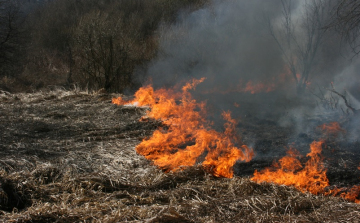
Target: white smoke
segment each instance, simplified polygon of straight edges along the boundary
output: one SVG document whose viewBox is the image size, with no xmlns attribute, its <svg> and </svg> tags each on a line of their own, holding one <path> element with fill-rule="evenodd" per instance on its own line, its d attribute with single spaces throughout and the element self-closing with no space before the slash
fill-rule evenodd
<svg viewBox="0 0 360 223">
<path fill-rule="evenodd" d="M 273 37 L 270 33 L 269 24 L 273 26 L 275 30 L 280 29 L 283 21 L 283 12 L 280 0 L 215 0 L 206 7 L 190 13 L 180 14 L 177 23 L 169 27 L 165 26 L 159 27 L 160 47 L 158 57 L 152 61 L 147 72 L 151 78 L 155 87 L 170 87 L 188 79 L 207 77 L 206 81 L 198 86 L 194 93 L 196 98 L 200 100 L 206 100 L 211 110 L 219 113 L 223 110 L 232 110 L 235 116 L 243 117 L 255 116 L 265 119 L 276 119 L 281 126 L 294 126 L 297 134 L 315 127 L 306 124 L 307 120 L 314 119 L 326 111 L 324 107 L 318 101 L 317 95 L 322 93 L 326 98 L 329 93 L 327 89 L 332 81 L 336 89 L 351 88 L 348 95 L 355 106 L 359 102 L 353 99 L 360 96 L 360 88 L 356 93 L 354 83 L 359 83 L 360 66 L 354 64 L 349 67 L 348 53 L 339 42 L 339 36 L 330 31 L 323 40 L 323 44 L 319 48 L 311 74 L 309 91 L 305 98 L 297 96 L 295 82 L 287 72 L 287 65 L 281 50 Z M 238 92 L 233 92 L 229 94 L 204 93 L 214 91 L 223 92 L 237 87 L 241 81 L 245 83 L 249 81 L 268 84 L 273 82 L 277 84 L 274 92 L 253 94 Z M 304 19 L 304 11 L 310 1 L 297 0 L 293 2 L 291 10 L 294 27 L 294 35 L 301 39 L 303 34 L 302 19 Z M 279 84 L 276 80 L 285 75 L 289 75 L 286 82 Z M 240 104 L 239 108 L 235 107 L 234 103 Z"/>
</svg>

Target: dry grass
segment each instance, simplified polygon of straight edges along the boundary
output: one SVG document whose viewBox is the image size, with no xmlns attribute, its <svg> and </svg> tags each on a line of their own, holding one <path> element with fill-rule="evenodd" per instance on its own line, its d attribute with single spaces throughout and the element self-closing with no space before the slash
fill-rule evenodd
<svg viewBox="0 0 360 223">
<path fill-rule="evenodd" d="M 30 94 L 10 94 L 0 91 L 0 129 L 2 133 L 0 143 L 0 221 L 9 222 L 360 222 L 360 205 L 347 202 L 339 198 L 317 196 L 302 193 L 292 188 L 270 184 L 256 184 L 247 177 L 236 177 L 232 179 L 215 178 L 206 173 L 199 165 L 180 172 L 166 174 L 156 168 L 147 160 L 135 153 L 134 147 L 162 123 L 156 121 L 138 122 L 145 109 L 116 106 L 110 103 L 112 95 L 92 94 L 87 92 L 54 90 L 53 91 Z"/>
</svg>

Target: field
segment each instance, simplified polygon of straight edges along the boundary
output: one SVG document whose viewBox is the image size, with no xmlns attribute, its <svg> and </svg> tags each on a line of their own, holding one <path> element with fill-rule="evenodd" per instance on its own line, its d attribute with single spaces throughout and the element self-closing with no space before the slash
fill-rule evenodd
<svg viewBox="0 0 360 223">
<path fill-rule="evenodd" d="M 231 179 L 214 177 L 199 164 L 181 171 L 165 173 L 135 151 L 135 147 L 145 138 L 151 136 L 153 131 L 164 124 L 151 118 L 144 122 L 139 121 L 148 108 L 131 106 L 118 106 L 111 103 L 111 99 L 117 95 L 53 89 L 45 92 L 16 94 L 0 91 L 0 221 L 5 222 L 246 222 L 360 222 L 360 205 L 337 197 L 303 193 L 292 187 L 267 183 L 258 184 L 250 180 L 254 171 L 271 165 L 273 161 L 284 155 L 284 148 L 292 135 L 288 129 L 278 126 L 273 122 L 249 118 L 237 126 L 243 135 L 244 142 L 254 134 L 261 138 L 254 146 L 254 151 L 261 155 L 247 163 L 239 162 L 234 165 L 235 176 Z M 327 139 L 328 145 L 323 155 L 328 158 L 324 160 L 331 186 L 348 187 L 360 184 L 360 172 L 358 168 L 360 161 L 359 143 L 355 142 L 349 143 L 344 140 Z M 301 151 L 308 149 L 308 144 L 322 134 L 314 131 L 312 135 L 301 134 L 294 140 Z M 271 152 L 280 147 L 279 153 Z"/>
</svg>

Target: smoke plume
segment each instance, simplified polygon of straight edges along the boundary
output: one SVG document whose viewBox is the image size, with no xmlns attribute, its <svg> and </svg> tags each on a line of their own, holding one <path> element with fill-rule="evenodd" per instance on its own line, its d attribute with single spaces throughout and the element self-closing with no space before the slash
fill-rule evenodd
<svg viewBox="0 0 360 223">
<path fill-rule="evenodd" d="M 216 124 L 220 111 L 231 110 L 236 118 L 245 119 L 250 116 L 262 119 L 270 119 L 285 127 L 294 126 L 296 134 L 308 130 L 321 123 L 315 121 L 313 127 L 305 124 L 304 120 L 322 113 L 327 109 L 319 102 L 321 97 L 328 98 L 330 93 L 326 89 L 331 87 L 331 82 L 336 89 L 348 89 L 354 102 L 360 95 L 359 85 L 353 85 L 358 82 L 360 65 L 349 60 L 352 54 L 340 43 L 341 38 L 334 30 L 327 30 L 321 41 L 311 68 L 306 94 L 299 96 L 296 92 L 296 82 L 289 69 L 284 52 L 276 41 L 280 40 L 284 19 L 283 5 L 280 0 L 271 0 L 267 1 L 257 0 L 214 0 L 204 8 L 191 12 L 185 12 L 179 15 L 177 22 L 169 27 L 165 25 L 159 28 L 160 42 L 160 49 L 157 58 L 151 63 L 147 72 L 151 79 L 155 88 L 164 87 L 171 87 L 193 78 L 207 78 L 193 93 L 195 98 L 206 101 Z M 300 46 L 304 37 L 304 24 L 306 20 L 306 11 L 312 1 L 297 0 L 290 5 L 295 38 Z M 331 17 L 331 1 L 327 1 L 328 7 L 327 16 Z M 280 33 L 277 40 L 271 33 L 273 33 Z M 298 63 L 302 62 L 299 57 Z M 312 2 L 322 2 L 318 0 Z"/>
</svg>

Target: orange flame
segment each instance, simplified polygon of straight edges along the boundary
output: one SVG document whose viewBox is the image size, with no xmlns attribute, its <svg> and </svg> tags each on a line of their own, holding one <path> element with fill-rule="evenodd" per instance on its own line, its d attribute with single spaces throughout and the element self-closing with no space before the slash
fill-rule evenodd
<svg viewBox="0 0 360 223">
<path fill-rule="evenodd" d="M 233 166 L 238 161 L 250 161 L 254 155 L 253 150 L 242 143 L 235 129 L 237 122 L 231 118 L 230 112 L 223 112 L 223 117 L 225 121 L 224 127 L 225 131 L 221 133 L 211 129 L 211 125 L 206 119 L 205 102 L 198 103 L 192 97 L 189 91 L 195 89 L 205 78 L 186 83 L 178 93 L 170 89 L 160 89 L 155 91 L 151 86 L 142 87 L 136 92 L 134 100 L 126 101 L 120 97 L 112 100 L 114 104 L 123 105 L 129 104 L 139 106 L 147 106 L 151 108 L 143 120 L 150 118 L 159 119 L 168 127 L 156 130 L 150 138 L 144 140 L 136 147 L 136 151 L 144 156 L 165 171 L 177 171 L 185 167 L 194 165 L 201 162 L 204 167 L 215 176 L 232 178 L 233 174 Z M 320 194 L 338 196 L 353 202 L 359 203 L 360 186 L 354 186 L 350 188 L 336 188 L 332 190 L 327 190 L 329 183 L 323 163 L 321 153 L 324 139 L 310 144 L 310 151 L 307 155 L 308 161 L 303 165 L 299 159 L 300 155 L 298 151 L 292 148 L 288 151 L 286 156 L 281 159 L 272 166 L 261 171 L 256 171 L 251 179 L 256 182 L 271 182 L 289 186 L 293 186 L 303 192 L 308 191 L 314 194 Z M 345 132 L 336 121 L 319 126 L 327 135 L 336 135 L 340 132 Z"/>
<path fill-rule="evenodd" d="M 220 89 L 216 88 L 206 91 L 202 91 L 203 94 L 217 93 L 220 94 L 239 93 L 248 93 L 255 94 L 265 92 L 267 93 L 272 91 L 275 90 L 275 83 L 270 83 L 266 84 L 262 82 L 255 82 L 251 80 L 243 84 L 243 81 L 240 79 L 238 84 L 235 86 L 226 86 L 229 87 L 225 90 Z"/>
<path fill-rule="evenodd" d="M 319 127 L 328 137 L 332 136 L 336 138 L 339 134 L 340 133 L 345 133 L 346 131 L 342 128 L 340 126 L 338 122 L 330 122 L 332 123 L 320 125 Z"/>
<path fill-rule="evenodd" d="M 210 128 L 211 124 L 206 120 L 205 103 L 199 103 L 194 100 L 188 90 L 193 90 L 197 85 L 205 80 L 205 78 L 198 80 L 194 80 L 182 87 L 182 92 L 176 93 L 172 90 L 162 89 L 154 91 L 152 87 L 148 86 L 140 89 L 135 95 L 135 99 L 131 101 L 125 101 L 121 98 L 113 99 L 113 103 L 120 105 L 131 104 L 142 106 L 146 105 L 151 108 L 147 113 L 148 118 L 160 119 L 168 127 L 156 130 L 150 138 L 144 140 L 136 147 L 136 151 L 144 156 L 165 171 L 176 171 L 188 166 L 192 166 L 199 162 L 203 161 L 202 165 L 215 176 L 231 178 L 233 174 L 232 168 L 236 161 L 250 161 L 254 154 L 252 149 L 243 144 L 236 133 L 235 128 L 237 122 L 231 118 L 230 112 L 224 112 L 223 117 L 226 122 L 224 125 L 225 131 L 220 133 Z"/>
<path fill-rule="evenodd" d="M 304 167 L 301 163 L 294 155 L 294 152 L 290 153 L 288 151 L 288 155 L 279 160 L 279 162 L 274 165 L 274 168 L 267 168 L 259 172 L 255 170 L 254 176 L 250 179 L 258 183 L 263 182 L 271 182 L 282 185 L 293 186 L 303 192 L 308 191 L 315 194 L 323 193 L 325 187 L 329 186 L 328 180 L 326 176 L 326 171 L 323 166 L 320 155 L 322 146 L 324 142 L 322 141 L 314 141 L 310 146 L 310 151 L 307 155 L 309 158 Z"/>
<path fill-rule="evenodd" d="M 215 93 L 219 94 L 242 93 L 258 94 L 259 93 L 268 93 L 284 87 L 295 81 L 293 77 L 289 68 L 285 66 L 282 73 L 271 78 L 267 78 L 266 80 L 250 80 L 244 81 L 243 79 L 239 79 L 237 83 L 226 85 L 226 89 L 218 87 L 213 88 L 209 90 L 204 90 L 200 93 L 207 94 L 211 94 Z M 297 80 L 300 80 L 301 74 L 296 74 Z M 306 82 L 306 86 L 311 85 L 310 81 Z"/>
<path fill-rule="evenodd" d="M 336 188 L 332 190 L 326 190 L 329 185 L 329 181 L 326 175 L 326 170 L 322 162 L 323 159 L 321 155 L 323 140 L 319 141 L 315 141 L 310 144 L 310 151 L 307 155 L 309 159 L 304 166 L 301 163 L 296 157 L 300 156 L 296 150 L 292 149 L 288 151 L 288 155 L 281 159 L 270 168 L 267 168 L 259 172 L 255 170 L 254 176 L 250 179 L 258 183 L 265 182 L 271 182 L 282 185 L 293 186 L 303 192 L 307 191 L 317 195 L 320 194 L 336 196 L 339 196 L 345 199 L 356 203 L 360 203 L 359 194 L 360 196 L 360 186 L 356 185 L 350 188 Z"/>
<path fill-rule="evenodd" d="M 360 199 L 358 199 L 358 198 L 360 194 L 360 185 L 355 185 L 350 188 L 351 189 L 345 188 L 336 188 L 332 190 L 331 190 L 328 192 L 324 194 L 327 195 L 339 196 L 349 201 L 355 202 L 360 204 Z"/>
<path fill-rule="evenodd" d="M 327 193 L 335 196 L 339 196 L 345 199 L 353 202 L 358 203 L 360 204 L 360 199 L 357 198 L 360 196 L 360 185 L 355 185 L 350 188 L 351 189 L 345 188 L 336 188 L 332 190 L 329 190 L 331 191 Z M 358 168 L 360 171 L 360 166 Z"/>
<path fill-rule="evenodd" d="M 250 92 L 252 94 L 263 92 L 270 92 L 274 90 L 275 88 L 275 84 L 271 84 L 273 83 L 267 85 L 263 83 L 254 83 L 251 81 L 250 81 L 246 83 L 246 87 L 241 91 L 244 92 Z"/>
<path fill-rule="evenodd" d="M 153 89 L 151 86 L 147 86 L 145 87 L 141 87 L 135 94 L 135 99 L 131 101 L 126 101 L 121 98 L 121 97 L 111 99 L 113 104 L 121 105 L 130 104 L 138 106 L 141 106 L 155 104 L 154 97 L 153 98 L 154 93 Z"/>
</svg>

